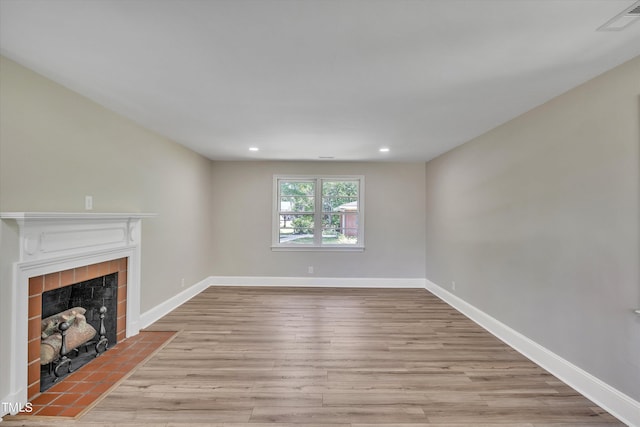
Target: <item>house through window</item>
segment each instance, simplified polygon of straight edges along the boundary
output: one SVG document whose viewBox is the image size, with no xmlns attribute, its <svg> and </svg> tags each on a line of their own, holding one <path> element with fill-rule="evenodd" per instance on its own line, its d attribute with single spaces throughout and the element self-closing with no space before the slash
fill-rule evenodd
<svg viewBox="0 0 640 427">
<path fill-rule="evenodd" d="M 362 250 L 364 246 L 364 176 L 274 176 L 274 199 L 273 248 L 292 249 L 357 249 Z"/>
</svg>

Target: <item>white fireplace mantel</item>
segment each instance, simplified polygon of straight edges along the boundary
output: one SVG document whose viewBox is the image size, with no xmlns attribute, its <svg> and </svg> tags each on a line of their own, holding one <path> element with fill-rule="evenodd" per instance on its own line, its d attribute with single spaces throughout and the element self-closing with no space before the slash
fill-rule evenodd
<svg viewBox="0 0 640 427">
<path fill-rule="evenodd" d="M 5 333 L 0 333 L 1 347 L 10 348 L 9 366 L 2 367 L 2 381 L 9 380 L 9 395 L 0 396 L 1 401 L 27 403 L 27 364 L 28 296 L 29 278 L 121 258 L 127 258 L 127 298 L 126 337 L 136 335 L 140 328 L 140 290 L 142 219 L 157 216 L 149 213 L 133 213 L 1 212 L 0 220 L 9 223 L 16 221 L 18 237 L 13 248 L 4 248 L 2 254 L 11 256 L 13 268 L 11 286 L 2 285 L 2 298 L 12 298 L 10 313 L 6 313 L 1 317 L 11 323 L 3 327 Z M 9 373 L 9 379 L 3 375 Z"/>
<path fill-rule="evenodd" d="M 20 238 L 19 261 L 44 261 L 49 259 L 72 256 L 76 254 L 84 254 L 88 251 L 131 246 L 139 244 L 140 236 L 140 219 L 156 216 L 153 214 L 127 213 L 78 213 L 56 212 L 9 212 L 0 214 L 0 219 L 7 220 L 15 220 L 18 224 L 20 231 Z"/>
</svg>

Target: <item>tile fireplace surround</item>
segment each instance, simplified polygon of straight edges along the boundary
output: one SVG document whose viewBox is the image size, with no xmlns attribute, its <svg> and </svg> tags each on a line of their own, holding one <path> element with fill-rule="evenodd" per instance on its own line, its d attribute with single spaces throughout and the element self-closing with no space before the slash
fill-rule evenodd
<svg viewBox="0 0 640 427">
<path fill-rule="evenodd" d="M 0 329 L 0 358 L 9 362 L 1 366 L 0 377 L 8 380 L 0 391 L 0 400 L 4 402 L 25 403 L 39 393 L 35 372 L 40 370 L 39 356 L 34 354 L 36 348 L 34 334 L 28 331 L 41 325 L 37 314 L 30 314 L 29 307 L 33 308 L 40 301 L 34 288 L 44 289 L 63 286 L 71 279 L 70 275 L 82 277 L 118 272 L 119 291 L 124 294 L 118 310 L 126 308 L 126 316 L 118 314 L 118 340 L 138 334 L 140 327 L 140 278 L 141 220 L 156 214 L 118 213 L 45 213 L 13 212 L 0 214 L 0 218 L 9 229 L 15 231 L 15 236 L 3 231 L 2 253 L 4 259 L 1 268 L 13 268 L 12 274 L 3 273 L 2 278 L 11 278 L 10 283 L 2 283 L 2 298 L 12 301 L 8 313 L 4 312 L 0 321 L 11 326 Z M 0 417 L 7 415 L 0 411 Z"/>
</svg>

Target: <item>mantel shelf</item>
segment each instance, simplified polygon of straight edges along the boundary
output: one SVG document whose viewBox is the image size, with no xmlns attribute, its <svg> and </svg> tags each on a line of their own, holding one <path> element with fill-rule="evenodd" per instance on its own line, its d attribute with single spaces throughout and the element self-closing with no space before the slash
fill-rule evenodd
<svg viewBox="0 0 640 427">
<path fill-rule="evenodd" d="M 11 219 L 21 221 L 56 220 L 105 220 L 109 219 L 114 220 L 150 218 L 155 217 L 159 214 L 153 213 L 110 213 L 88 212 L 0 212 L 0 219 Z"/>
<path fill-rule="evenodd" d="M 26 262 L 48 261 L 60 257 L 75 256 L 84 254 L 89 251 L 114 250 L 139 245 L 141 238 L 141 224 L 143 219 L 158 216 L 151 213 L 111 213 L 89 212 L 1 212 L 0 219 L 4 221 L 15 221 L 19 229 L 19 262 Z"/>
</svg>

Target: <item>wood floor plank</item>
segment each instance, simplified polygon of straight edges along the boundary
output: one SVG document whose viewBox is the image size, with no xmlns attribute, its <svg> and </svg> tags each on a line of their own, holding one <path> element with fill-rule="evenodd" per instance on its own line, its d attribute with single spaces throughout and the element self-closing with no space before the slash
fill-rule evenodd
<svg viewBox="0 0 640 427">
<path fill-rule="evenodd" d="M 622 425 L 618 420 L 424 290 L 416 289 L 364 289 L 211 287 L 151 326 L 150 330 L 179 330 L 177 337 L 80 419 L 47 424 L 48 420 L 8 420 L 3 426 L 31 425 L 157 427 L 395 427 L 516 426 L 520 427 Z"/>
<path fill-rule="evenodd" d="M 380 405 L 370 406 L 355 405 L 351 406 L 330 407 L 324 406 L 294 408 L 258 407 L 254 408 L 251 418 L 252 421 L 261 422 L 279 422 L 302 423 L 307 422 L 330 423 L 342 422 L 347 419 L 353 422 L 393 422 L 402 423 L 422 421 L 428 421 L 421 407 L 415 406 L 384 406 Z"/>
</svg>

